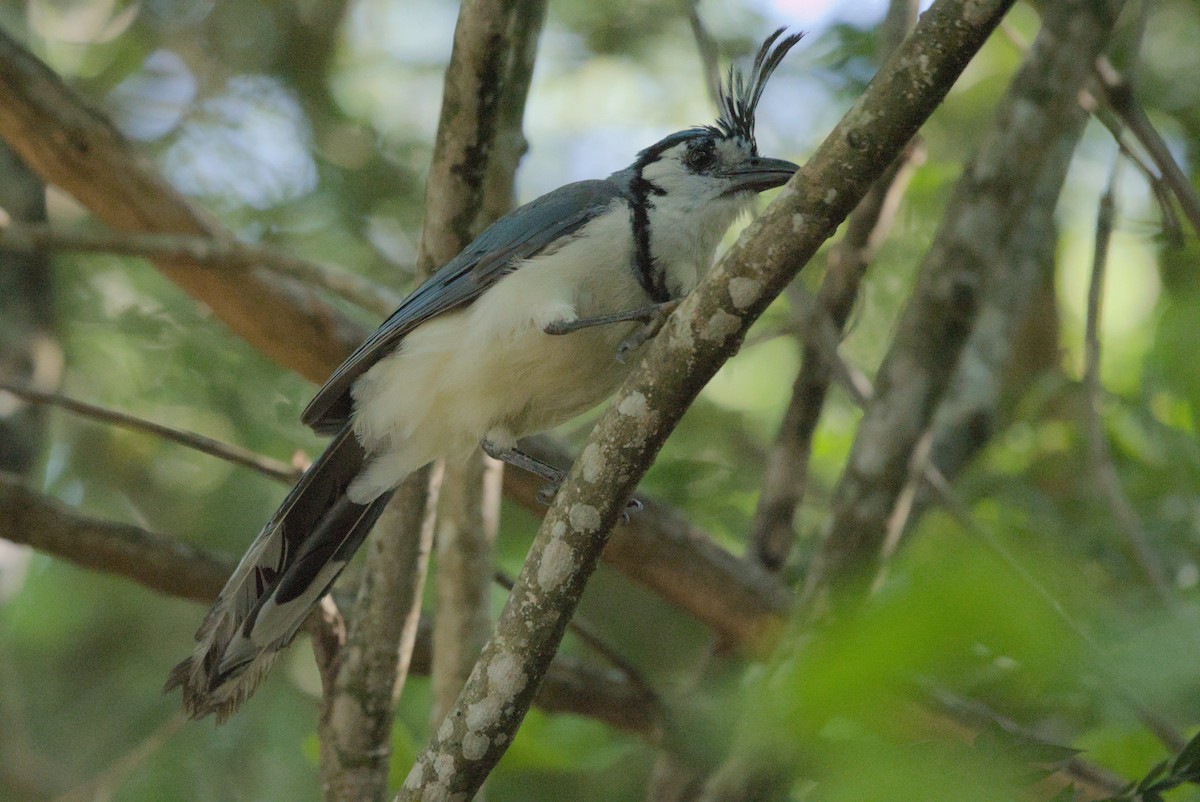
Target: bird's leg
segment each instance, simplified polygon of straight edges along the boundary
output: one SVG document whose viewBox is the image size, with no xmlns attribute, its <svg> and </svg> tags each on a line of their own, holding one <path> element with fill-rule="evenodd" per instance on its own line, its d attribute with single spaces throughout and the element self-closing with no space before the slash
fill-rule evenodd
<svg viewBox="0 0 1200 802">
<path fill-rule="evenodd" d="M 635 321 L 646 323 L 652 321 L 660 315 L 666 316 L 677 305 L 677 301 L 668 301 L 661 304 L 653 304 L 619 312 L 591 317 L 553 321 L 545 325 L 544 330 L 549 335 L 563 335 L 587 328 L 615 323 Z M 665 313 L 660 309 L 665 306 L 669 306 Z"/>
<path fill-rule="evenodd" d="M 623 362 L 628 353 L 638 348 L 658 333 L 669 316 L 679 304 L 679 300 L 669 300 L 664 302 L 610 314 L 572 320 L 554 321 L 545 326 L 544 331 L 551 335 L 563 335 L 591 327 L 631 321 L 641 322 L 645 324 L 619 345 L 616 358 Z"/>
<path fill-rule="evenodd" d="M 566 477 L 566 472 L 513 447 L 505 447 L 486 439 L 480 444 L 485 453 L 496 459 L 536 475 L 549 483 L 538 491 L 536 498 L 539 503 L 547 506 L 551 503 Z M 643 510 L 643 504 L 635 498 L 629 500 L 619 522 L 624 525 L 630 522 L 631 514 Z"/>
<path fill-rule="evenodd" d="M 489 456 L 538 476 L 549 483 L 536 494 L 538 502 L 545 505 L 550 504 L 566 476 L 566 472 L 513 447 L 505 447 L 485 438 L 482 442 L 482 448 Z"/>
<path fill-rule="evenodd" d="M 649 307 L 654 311 L 643 322 L 643 326 L 636 330 L 619 345 L 617 350 L 616 359 L 623 363 L 629 353 L 638 349 L 648 341 L 656 336 L 665 324 L 669 316 L 679 305 L 679 300 L 673 299 Z"/>
</svg>

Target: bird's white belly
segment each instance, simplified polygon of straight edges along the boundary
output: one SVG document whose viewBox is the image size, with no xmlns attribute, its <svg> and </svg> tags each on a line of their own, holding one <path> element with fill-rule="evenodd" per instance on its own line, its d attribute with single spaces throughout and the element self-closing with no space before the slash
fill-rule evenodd
<svg viewBox="0 0 1200 802">
<path fill-rule="evenodd" d="M 550 260 L 534 260 L 496 284 L 468 308 L 445 314 L 422 325 L 406 337 L 396 353 L 379 361 L 354 385 L 354 432 L 375 460 L 350 491 L 357 502 L 380 494 L 434 457 L 464 458 L 487 436 L 509 445 L 517 438 L 558 425 L 601 402 L 616 389 L 637 359 L 636 352 L 624 363 L 616 361 L 617 348 L 640 324 L 624 323 L 595 326 L 564 335 L 548 335 L 542 329 L 553 321 L 627 310 L 647 303 L 635 279 L 596 281 L 553 264 Z M 592 275 L 628 275 L 611 269 Z"/>
</svg>

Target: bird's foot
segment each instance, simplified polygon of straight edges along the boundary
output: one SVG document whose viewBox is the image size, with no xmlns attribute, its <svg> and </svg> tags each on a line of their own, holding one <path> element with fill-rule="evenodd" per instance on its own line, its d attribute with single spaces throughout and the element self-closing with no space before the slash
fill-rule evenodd
<svg viewBox="0 0 1200 802">
<path fill-rule="evenodd" d="M 642 326 L 625 339 L 618 347 L 616 357 L 618 362 L 624 363 L 629 354 L 637 350 L 659 333 L 672 312 L 678 307 L 679 301 L 671 300 L 643 309 L 648 310 Z"/>
</svg>

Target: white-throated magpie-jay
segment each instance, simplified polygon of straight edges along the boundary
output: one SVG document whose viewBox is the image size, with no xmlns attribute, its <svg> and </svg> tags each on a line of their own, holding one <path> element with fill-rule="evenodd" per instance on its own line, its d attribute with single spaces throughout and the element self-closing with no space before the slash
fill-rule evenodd
<svg viewBox="0 0 1200 802">
<path fill-rule="evenodd" d="M 200 627 L 195 653 L 172 670 L 166 688 L 182 686 L 184 707 L 194 718 L 213 713 L 222 721 L 243 702 L 360 545 L 396 487 L 409 473 L 436 458 L 464 458 L 482 441 L 490 454 L 537 467 L 516 450 L 516 439 L 560 424 L 596 405 L 614 391 L 630 369 L 629 360 L 613 356 L 639 344 L 640 315 L 625 312 L 666 307 L 692 290 L 710 266 L 720 239 L 758 192 L 784 184 L 799 167 L 791 162 L 758 156 L 754 133 L 755 111 L 767 80 L 802 34 L 784 36 L 781 28 L 763 42 L 748 77 L 733 69 L 719 94 L 720 114 L 714 125 L 676 132 L 640 152 L 632 165 L 604 179 L 573 183 L 548 193 L 500 219 L 414 291 L 328 380 L 302 414 L 302 422 L 334 439 L 289 494 L 246 553 Z"/>
</svg>

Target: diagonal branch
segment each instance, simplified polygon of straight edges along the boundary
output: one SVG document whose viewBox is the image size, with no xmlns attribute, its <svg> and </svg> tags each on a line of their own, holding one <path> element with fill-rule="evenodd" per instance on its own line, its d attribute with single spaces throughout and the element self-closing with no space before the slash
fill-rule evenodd
<svg viewBox="0 0 1200 802">
<path fill-rule="evenodd" d="M 674 314 L 600 419 L 545 520 L 492 636 L 448 720 L 422 752 L 400 792 L 398 800 L 470 798 L 505 751 L 530 704 L 613 525 L 647 467 L 700 389 L 737 349 L 748 328 L 859 201 L 887 164 L 896 158 L 1012 4 L 1007 0 L 939 0 L 925 13 L 915 31 L 808 162 Z"/>
<path fill-rule="evenodd" d="M 245 271 L 260 267 L 328 291 L 366 310 L 386 318 L 400 302 L 400 296 L 389 288 L 333 265 L 300 258 L 275 247 L 223 237 L 173 235 L 153 233 L 133 233 L 108 230 L 75 230 L 47 224 L 14 223 L 5 219 L 0 209 L 0 246 L 16 250 L 74 252 L 100 252 L 170 261 L 187 261 L 206 268 L 227 271 Z"/>
<path fill-rule="evenodd" d="M 173 428 L 125 413 L 72 399 L 57 393 L 45 393 L 0 381 L 0 393 L 8 393 L 29 403 L 56 406 L 82 416 L 131 430 L 147 433 L 229 462 L 243 466 L 289 485 L 299 479 L 300 471 L 289 465 L 241 447 L 221 442 L 200 434 Z"/>
<path fill-rule="evenodd" d="M 63 188 L 112 228 L 127 232 L 176 234 L 230 240 L 233 236 L 169 186 L 146 159 L 138 155 L 109 121 L 90 108 L 45 65 L 0 30 L 0 135 L 43 180 Z M 154 264 L 163 274 L 208 307 L 238 335 L 280 364 L 318 382 L 363 338 L 363 332 L 311 292 L 292 281 L 274 279 L 258 274 L 234 274 L 204 269 L 193 261 L 158 259 Z"/>
</svg>

